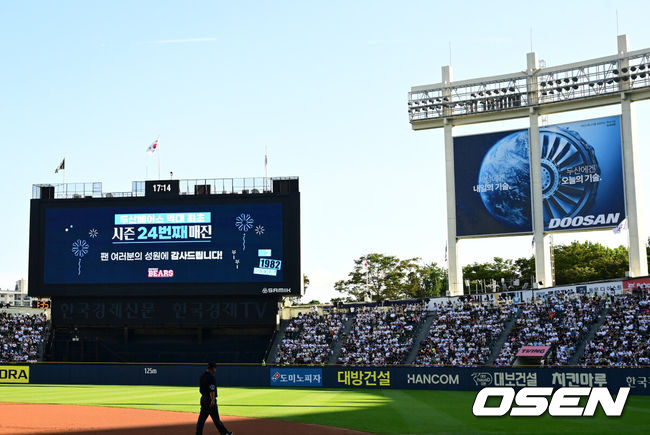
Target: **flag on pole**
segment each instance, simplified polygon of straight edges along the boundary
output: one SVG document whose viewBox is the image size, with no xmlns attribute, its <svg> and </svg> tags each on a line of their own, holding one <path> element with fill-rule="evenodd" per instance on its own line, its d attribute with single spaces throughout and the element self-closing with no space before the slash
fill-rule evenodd
<svg viewBox="0 0 650 435">
<path fill-rule="evenodd" d="M 444 261 L 447 262 L 448 260 L 448 246 L 447 242 L 445 246 Z"/>
<path fill-rule="evenodd" d="M 147 148 L 147 152 L 153 154 L 156 150 L 158 148 L 159 142 L 159 137 L 157 137 L 155 141 Z"/>
<path fill-rule="evenodd" d="M 55 170 L 55 174 L 59 172 L 61 170 L 65 170 L 65 157 L 57 167 Z"/>
<path fill-rule="evenodd" d="M 533 236 L 531 244 L 531 248 L 534 249 L 535 249 L 535 237 Z"/>
<path fill-rule="evenodd" d="M 628 228 L 628 223 L 627 218 L 626 218 L 622 220 L 617 227 L 613 228 L 613 232 L 616 234 L 618 234 L 623 230 Z"/>
<path fill-rule="evenodd" d="M 268 191 L 270 191 L 271 190 L 268 178 L 268 155 L 267 148 L 265 145 L 265 157 L 264 162 L 265 168 L 264 179 L 264 189 Z"/>
</svg>

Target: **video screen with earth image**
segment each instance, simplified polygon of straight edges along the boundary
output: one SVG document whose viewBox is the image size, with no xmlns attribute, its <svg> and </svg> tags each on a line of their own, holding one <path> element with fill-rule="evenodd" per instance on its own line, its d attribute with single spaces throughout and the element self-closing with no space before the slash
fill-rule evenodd
<svg viewBox="0 0 650 435">
<path fill-rule="evenodd" d="M 616 227 L 625 219 L 625 208 L 622 164 L 620 116 L 601 118 L 540 127 L 541 168 L 544 221 L 545 231 L 573 231 L 597 228 Z M 457 235 L 461 237 L 532 233 L 532 216 L 528 130 L 514 130 L 501 132 L 455 137 L 454 146 Z"/>
</svg>

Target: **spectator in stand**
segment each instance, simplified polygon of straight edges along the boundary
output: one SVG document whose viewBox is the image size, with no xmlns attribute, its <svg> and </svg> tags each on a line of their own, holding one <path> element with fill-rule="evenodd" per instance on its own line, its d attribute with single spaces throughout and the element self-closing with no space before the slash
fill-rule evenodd
<svg viewBox="0 0 650 435">
<path fill-rule="evenodd" d="M 509 305 L 502 307 L 491 305 L 472 304 L 468 302 L 463 303 L 449 303 L 436 306 L 433 311 L 434 320 L 430 328 L 429 335 L 423 342 L 415 362 L 416 365 L 431 366 L 447 365 L 470 366 L 485 364 L 491 352 L 491 347 L 501 334 L 505 324 L 512 316 L 512 311 Z"/>
<path fill-rule="evenodd" d="M 306 314 L 300 314 L 289 322 L 285 330 L 285 336 L 282 341 L 276 359 L 277 364 L 287 365 L 296 364 L 305 364 L 322 365 L 326 364 L 330 355 L 332 343 L 338 340 L 339 333 L 346 318 L 338 313 L 327 313 L 322 316 L 313 311 Z"/>
<path fill-rule="evenodd" d="M 434 305 L 431 312 L 433 319 L 427 338 L 422 342 L 415 361 L 416 365 L 429 366 L 444 365 L 469 366 L 486 364 L 495 342 L 501 335 L 506 324 L 518 312 L 513 328 L 495 360 L 494 365 L 512 365 L 519 349 L 525 345 L 551 346 L 543 364 L 548 365 L 566 365 L 575 354 L 577 345 L 584 339 L 604 309 L 605 301 L 611 306 L 603 324 L 596 332 L 592 341 L 586 344 L 585 353 L 581 361 L 584 365 L 607 366 L 650 366 L 650 291 L 640 288 L 627 295 L 617 296 L 612 292 L 604 297 L 579 295 L 568 291 L 559 291 L 545 295 L 540 299 L 515 305 L 507 301 L 499 306 L 492 300 L 465 297 Z M 422 305 L 397 305 L 388 307 L 363 307 L 350 310 L 353 322 L 347 335 L 342 329 L 347 317 L 340 314 L 325 314 L 321 316 L 314 312 L 300 315 L 290 321 L 276 359 L 279 364 L 326 364 L 331 354 L 334 343 L 343 340 L 338 363 L 346 365 L 396 365 L 404 363 L 413 344 L 414 337 L 427 312 Z"/>
<path fill-rule="evenodd" d="M 362 308 L 358 310 L 352 327 L 343 344 L 338 360 L 338 364 L 349 365 L 398 365 L 403 363 L 407 356 L 413 342 L 413 337 L 417 326 L 424 317 L 424 309 L 422 305 L 410 304 L 385 307 Z"/>
<path fill-rule="evenodd" d="M 12 314 L 4 312 L 0 314 L 0 362 L 23 362 L 32 363 L 37 361 L 38 357 L 39 346 L 43 337 L 47 321 L 45 314 L 25 315 L 27 314 Z"/>
<path fill-rule="evenodd" d="M 596 332 L 595 337 L 586 346 L 582 360 L 583 364 L 591 366 L 607 366 L 622 367 L 629 366 L 650 365 L 650 336 L 648 332 L 650 325 L 650 294 L 645 291 L 635 291 L 634 294 L 628 294 L 615 298 L 607 314 L 604 322 Z"/>
<path fill-rule="evenodd" d="M 514 361 L 517 353 L 522 346 L 551 346 L 551 349 L 545 358 L 544 365 L 565 365 L 574 353 L 578 342 L 584 338 L 590 327 L 597 319 L 601 306 L 601 299 L 597 297 L 590 297 L 584 296 L 573 298 L 568 295 L 555 293 L 551 296 L 540 301 L 534 301 L 522 305 L 516 322 L 507 340 L 504 344 L 494 365 L 511 365 Z"/>
</svg>

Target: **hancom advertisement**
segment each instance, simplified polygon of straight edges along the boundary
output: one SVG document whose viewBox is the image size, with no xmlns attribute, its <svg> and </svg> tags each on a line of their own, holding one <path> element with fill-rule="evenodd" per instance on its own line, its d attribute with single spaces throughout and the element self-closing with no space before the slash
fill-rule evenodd
<svg viewBox="0 0 650 435">
<path fill-rule="evenodd" d="M 594 228 L 615 227 L 625 218 L 625 209 L 621 147 L 620 116 L 604 118 L 540 127 L 541 171 L 545 231 L 581 230 Z M 457 232 L 459 237 L 470 236 L 526 234 L 532 232 L 532 222 L 528 130 L 519 130 L 453 138 L 454 144 Z"/>
</svg>

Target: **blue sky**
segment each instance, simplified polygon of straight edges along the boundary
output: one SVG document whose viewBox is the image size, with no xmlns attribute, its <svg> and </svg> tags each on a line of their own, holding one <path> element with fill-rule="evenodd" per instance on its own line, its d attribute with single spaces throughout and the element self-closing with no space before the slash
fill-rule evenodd
<svg viewBox="0 0 650 435">
<path fill-rule="evenodd" d="M 492 2 L 374 1 L 234 2 L 0 2 L 0 82 L 0 144 L 3 159 L 0 270 L 0 287 L 6 288 L 27 275 L 29 200 L 32 184 L 62 181 L 53 171 L 65 154 L 68 182 L 102 181 L 105 191 L 130 191 L 132 181 L 155 173 L 155 163 L 144 150 L 159 134 L 162 174 L 172 171 L 178 179 L 262 176 L 265 145 L 269 153 L 271 176 L 297 175 L 301 178 L 303 268 L 313 282 L 307 298 L 328 299 L 333 282 L 346 276 L 354 258 L 371 251 L 442 262 L 446 236 L 442 131 L 412 132 L 407 118 L 406 99 L 410 86 L 440 81 L 440 67 L 449 63 L 449 42 L 455 80 L 524 70 L 532 27 L 534 51 L 550 66 L 614 54 L 616 47 L 616 13 L 618 9 L 620 33 L 628 33 L 633 49 L 650 47 L 645 1 L 600 1 Z M 530 254 L 530 237 L 468 241 L 461 245 L 462 262 L 483 261 L 495 255 L 510 257 Z M 650 166 L 650 102 L 636 104 L 641 166 Z M 457 135 L 527 126 L 525 120 L 459 128 Z M 550 123 L 618 113 L 616 108 L 552 116 Z M 625 237 L 601 232 L 587 235 L 610 244 L 626 243 Z M 561 242 L 588 236 L 575 234 L 556 238 Z"/>
</svg>

